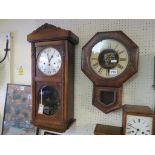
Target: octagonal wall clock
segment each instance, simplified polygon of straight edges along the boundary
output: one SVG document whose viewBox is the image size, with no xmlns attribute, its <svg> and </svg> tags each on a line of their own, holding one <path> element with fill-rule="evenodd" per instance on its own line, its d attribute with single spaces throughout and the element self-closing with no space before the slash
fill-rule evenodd
<svg viewBox="0 0 155 155">
<path fill-rule="evenodd" d="M 31 43 L 32 61 L 32 123 L 36 126 L 40 128 L 60 132 L 64 132 L 74 121 L 74 67 L 75 45 L 78 43 L 79 39 L 75 34 L 68 30 L 65 30 L 52 25 L 46 23 L 31 33 L 27 36 L 27 40 Z"/>
<path fill-rule="evenodd" d="M 92 104 L 105 113 L 108 113 L 121 107 L 122 105 L 122 95 L 123 83 L 127 80 L 134 74 L 138 71 L 138 55 L 139 57 L 138 47 L 128 36 L 121 31 L 111 31 L 107 32 L 99 32 L 97 33 L 83 46 L 82 51 L 82 64 L 81 66 L 82 70 L 87 77 L 93 82 L 93 91 Z"/>
</svg>

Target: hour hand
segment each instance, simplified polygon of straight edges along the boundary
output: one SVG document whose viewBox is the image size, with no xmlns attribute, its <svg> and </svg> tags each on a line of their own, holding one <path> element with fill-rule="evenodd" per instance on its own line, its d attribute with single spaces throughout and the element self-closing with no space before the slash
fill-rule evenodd
<svg viewBox="0 0 155 155">
<path fill-rule="evenodd" d="M 50 64 L 50 60 L 48 52 L 47 55 L 48 61 Z"/>
<path fill-rule="evenodd" d="M 137 128 L 133 127 L 135 126 L 129 125 L 127 126 L 129 126 L 137 130 Z"/>
</svg>

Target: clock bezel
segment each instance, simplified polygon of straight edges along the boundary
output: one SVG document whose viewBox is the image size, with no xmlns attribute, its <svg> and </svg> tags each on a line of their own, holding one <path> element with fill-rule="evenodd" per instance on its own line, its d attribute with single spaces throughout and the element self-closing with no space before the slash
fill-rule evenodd
<svg viewBox="0 0 155 155">
<path fill-rule="evenodd" d="M 54 80 L 55 78 L 58 79 L 60 78 L 57 78 L 57 76 L 61 78 L 60 79 L 59 81 L 60 81 L 62 76 L 64 72 L 63 68 L 64 62 L 64 55 L 65 43 L 62 41 L 48 41 L 46 42 L 39 42 L 35 43 L 36 51 L 36 76 L 39 77 L 43 77 L 48 79 L 52 77 Z M 59 50 L 59 53 L 61 57 L 61 65 L 57 73 L 53 75 L 49 76 L 41 72 L 39 68 L 38 67 L 37 63 L 38 57 L 40 53 L 43 50 L 47 48 L 49 48 L 50 47 L 55 48 L 58 52 Z"/>
<path fill-rule="evenodd" d="M 98 78 L 100 78 L 104 80 L 116 79 L 120 77 L 118 76 L 122 76 L 120 75 L 123 74 L 128 67 L 129 65 L 130 59 L 130 55 L 128 50 L 124 44 L 120 41 L 116 40 L 118 39 L 110 38 L 103 38 L 105 39 L 101 40 L 94 45 L 91 49 L 89 53 L 89 65 L 88 63 L 89 67 L 89 69 L 90 67 L 93 73 L 94 71 L 94 75 L 95 73 L 97 77 L 98 75 Z M 98 43 L 104 40 L 108 40 L 108 39 L 117 41 L 118 42 L 123 45 L 126 50 L 127 55 L 128 59 L 128 61 L 126 67 L 119 75 L 112 77 L 107 78 L 103 77 L 102 77 L 95 72 L 92 67 L 91 62 L 90 58 L 91 59 L 92 48 Z"/>
<path fill-rule="evenodd" d="M 150 136 L 153 132 L 153 117 L 152 116 L 148 116 L 144 115 L 146 116 L 139 115 L 135 115 L 127 114 L 126 117 L 125 132 L 125 135 L 131 135 L 126 133 L 127 131 L 127 123 L 129 123 L 128 118 L 130 116 L 134 117 L 138 117 L 151 118 L 152 123 L 151 126 L 152 126 L 150 134 Z M 142 133 L 142 135 L 143 135 L 143 134 Z"/>
<path fill-rule="evenodd" d="M 38 52 L 37 56 L 36 60 L 37 58 L 36 63 L 37 61 L 36 65 L 39 71 L 45 76 L 50 76 L 48 77 L 53 76 L 58 73 L 61 68 L 62 62 L 62 57 L 59 51 L 55 48 L 51 46 L 49 46 L 44 48 L 39 52 Z M 47 48 L 51 48 L 56 50 L 59 54 L 61 58 L 61 61 L 59 69 L 53 74 L 49 75 L 45 73 L 42 71 L 41 70 L 38 65 L 38 60 L 41 56 L 41 53 L 45 51 L 43 50 L 49 49 Z"/>
</svg>

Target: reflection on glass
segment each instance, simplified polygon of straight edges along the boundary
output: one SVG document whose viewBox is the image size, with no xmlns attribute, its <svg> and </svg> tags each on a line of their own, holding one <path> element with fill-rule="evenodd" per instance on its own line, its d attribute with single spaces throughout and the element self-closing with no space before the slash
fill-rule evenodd
<svg viewBox="0 0 155 155">
<path fill-rule="evenodd" d="M 108 105 L 113 103 L 114 101 L 115 95 L 113 91 L 101 91 L 100 94 L 100 100 L 103 104 Z"/>
<path fill-rule="evenodd" d="M 39 92 L 39 104 L 43 104 L 44 105 L 43 114 L 48 115 L 52 115 L 56 113 L 58 109 L 59 103 L 59 95 L 57 91 L 54 87 L 50 86 L 45 86 L 41 88 Z"/>
</svg>

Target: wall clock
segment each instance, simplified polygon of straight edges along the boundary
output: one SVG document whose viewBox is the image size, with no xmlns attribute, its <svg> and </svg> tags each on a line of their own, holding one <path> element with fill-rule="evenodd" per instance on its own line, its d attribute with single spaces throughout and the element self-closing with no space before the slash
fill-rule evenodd
<svg viewBox="0 0 155 155">
<path fill-rule="evenodd" d="M 74 49 L 75 45 L 78 43 L 79 39 L 75 34 L 68 30 L 65 30 L 46 23 L 31 33 L 27 36 L 27 40 L 31 43 L 32 59 L 32 103 L 33 101 L 32 108 L 32 123 L 36 126 L 44 129 L 51 130 L 59 132 L 64 132 L 72 123 L 75 119 L 74 118 L 74 54 L 75 56 Z"/>
<path fill-rule="evenodd" d="M 109 32 L 99 32 L 94 35 L 83 47 L 82 52 L 82 70 L 85 74 L 93 83 L 93 95 L 92 104 L 105 113 L 111 112 L 112 111 L 121 107 L 122 103 L 122 93 L 123 83 L 127 80 L 134 74 L 138 71 L 138 46 L 126 35 L 121 31 L 111 31 Z"/>
<path fill-rule="evenodd" d="M 123 129 L 123 134 L 130 135 L 150 135 L 155 134 L 155 115 L 153 111 L 147 106 L 129 105 L 125 105 L 123 108 L 123 119 L 122 123 Z"/>
</svg>

